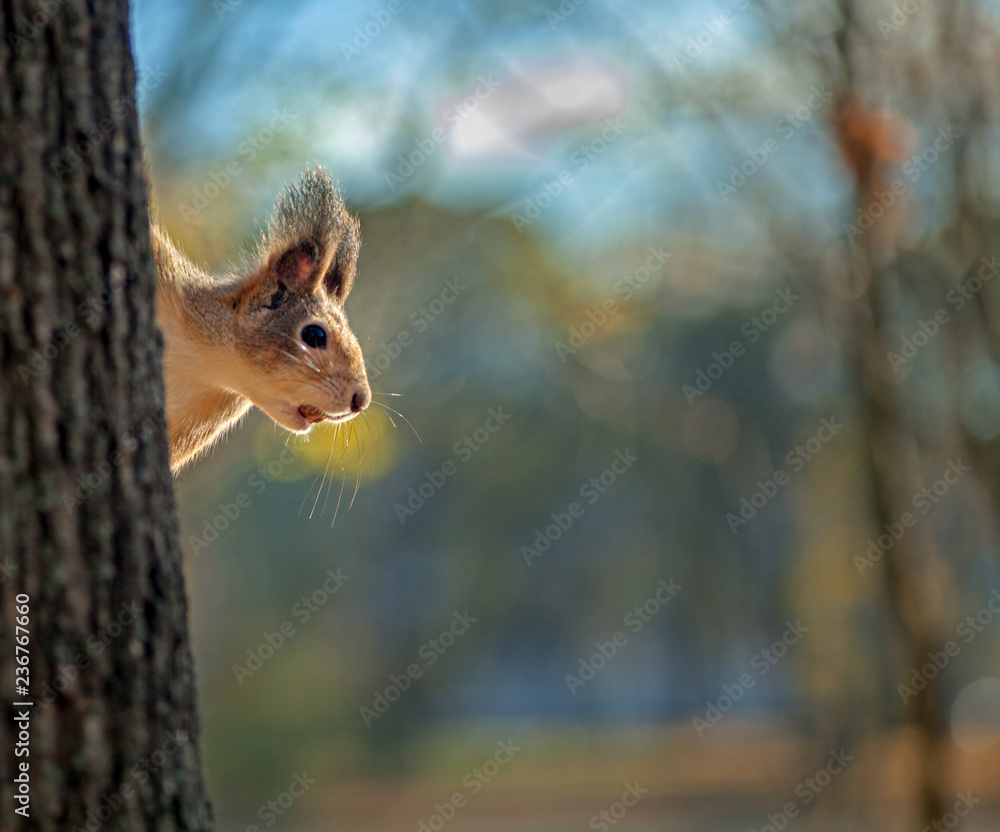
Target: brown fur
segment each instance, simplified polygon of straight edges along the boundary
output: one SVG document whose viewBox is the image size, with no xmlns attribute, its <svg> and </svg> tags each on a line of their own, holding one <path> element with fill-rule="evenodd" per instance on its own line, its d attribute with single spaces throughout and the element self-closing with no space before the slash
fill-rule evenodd
<svg viewBox="0 0 1000 832">
<path fill-rule="evenodd" d="M 371 396 L 361 350 L 342 308 L 355 279 L 360 242 L 358 221 L 348 213 L 330 174 L 319 167 L 307 171 L 278 197 L 273 216 L 254 253 L 227 277 L 213 277 L 190 262 L 155 222 L 152 226 L 153 251 L 158 270 L 157 319 L 165 340 L 164 366 L 171 468 L 175 473 L 214 444 L 256 404 L 288 430 L 306 433 L 315 419 L 349 419 L 368 406 Z M 321 325 L 328 338 L 324 349 L 308 347 L 302 340 L 302 329 L 309 324 Z"/>
</svg>

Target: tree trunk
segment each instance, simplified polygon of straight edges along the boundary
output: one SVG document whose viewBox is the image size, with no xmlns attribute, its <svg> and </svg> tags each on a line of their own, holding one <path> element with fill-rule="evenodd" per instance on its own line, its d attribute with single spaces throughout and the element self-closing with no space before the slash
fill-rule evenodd
<svg viewBox="0 0 1000 832">
<path fill-rule="evenodd" d="M 154 321 L 155 272 L 150 253 L 146 192 L 136 108 L 136 77 L 130 48 L 127 0 L 5 0 L 0 9 L 0 138 L 0 583 L 0 828 L 7 830 L 201 830 L 211 828 L 211 815 L 202 780 L 187 613 L 168 460 L 161 374 L 161 340 Z M 31 683 L 25 692 L 19 671 L 27 655 Z M 16 777 L 27 774 L 28 816 Z"/>
</svg>

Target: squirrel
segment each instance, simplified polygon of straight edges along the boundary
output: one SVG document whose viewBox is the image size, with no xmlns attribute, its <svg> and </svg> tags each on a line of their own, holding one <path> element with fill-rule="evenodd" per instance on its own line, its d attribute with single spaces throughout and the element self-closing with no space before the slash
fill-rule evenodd
<svg viewBox="0 0 1000 832">
<path fill-rule="evenodd" d="M 321 421 L 345 422 L 367 409 L 372 399 L 361 349 L 342 308 L 356 277 L 360 240 L 360 222 L 347 211 L 342 196 L 328 171 L 318 167 L 308 169 L 278 196 L 272 216 L 253 253 L 225 276 L 215 277 L 193 264 L 175 245 L 157 221 L 151 222 L 152 249 L 157 270 L 156 319 L 164 338 L 164 368 L 167 425 L 171 472 L 176 476 L 183 467 L 208 450 L 255 405 L 288 430 L 302 434 Z"/>
</svg>

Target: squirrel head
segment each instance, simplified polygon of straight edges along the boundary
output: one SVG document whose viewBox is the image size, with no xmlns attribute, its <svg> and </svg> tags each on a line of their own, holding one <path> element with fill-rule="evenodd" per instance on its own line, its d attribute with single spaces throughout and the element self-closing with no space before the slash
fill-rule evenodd
<svg viewBox="0 0 1000 832">
<path fill-rule="evenodd" d="M 240 391 L 283 427 L 301 434 L 319 421 L 346 421 L 367 408 L 372 398 L 361 349 L 342 308 L 355 280 L 360 243 L 359 222 L 347 211 L 342 197 L 330 174 L 321 168 L 308 169 L 279 195 L 271 220 L 254 256 L 247 260 L 232 294 L 232 338 L 241 367 Z"/>
</svg>

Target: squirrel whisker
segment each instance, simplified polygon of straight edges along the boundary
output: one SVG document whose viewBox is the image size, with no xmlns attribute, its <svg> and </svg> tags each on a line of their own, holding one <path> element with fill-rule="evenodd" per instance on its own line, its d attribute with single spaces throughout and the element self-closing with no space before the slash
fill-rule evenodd
<svg viewBox="0 0 1000 832">
<path fill-rule="evenodd" d="M 290 336 L 284 333 L 280 333 L 282 336 L 287 338 L 300 352 L 298 356 L 292 354 L 283 350 L 278 350 L 293 360 L 300 358 L 304 361 L 305 365 L 323 377 L 323 371 L 311 360 L 306 346 Z"/>
<path fill-rule="evenodd" d="M 304 497 L 298 513 L 301 515 L 305 503 L 315 487 L 317 482 L 322 475 L 322 480 L 313 505 L 310 512 L 309 517 L 311 519 L 326 480 L 326 476 L 329 470 L 329 466 L 335 449 L 335 444 L 331 443 L 330 449 L 322 472 L 315 477 L 309 489 Z"/>
<path fill-rule="evenodd" d="M 422 439 L 416 431 L 412 424 L 403 414 L 382 403 L 373 401 L 372 403 L 398 416 L 405 421 L 418 440 L 422 443 Z M 393 423 L 393 424 L 395 428 L 395 423 Z"/>
<path fill-rule="evenodd" d="M 359 450 L 361 454 L 359 457 L 358 473 L 357 473 L 355 489 L 348 507 L 349 512 L 353 506 L 354 501 L 359 491 L 360 487 L 362 468 L 361 463 L 363 460 L 363 442 L 359 441 Z M 357 431 L 357 429 L 354 422 L 351 421 L 352 431 Z"/>
<path fill-rule="evenodd" d="M 335 428 L 334 435 L 334 442 L 331 443 L 331 450 L 328 456 L 326 467 L 323 473 L 323 477 L 313 510 L 320 495 L 329 473 L 333 452 L 336 447 L 336 442 L 343 430 L 343 426 L 339 425 Z M 329 478 L 329 485 L 321 514 L 325 514 L 327 509 L 330 495 L 335 477 L 331 475 Z M 346 453 L 346 446 L 338 459 L 337 464 L 342 469 L 342 489 L 343 484 L 346 480 L 346 470 L 343 466 L 343 460 Z M 334 517 L 331 523 L 331 529 L 336 521 L 337 512 L 335 511 Z M 312 511 L 309 516 L 312 517 Z"/>
</svg>

